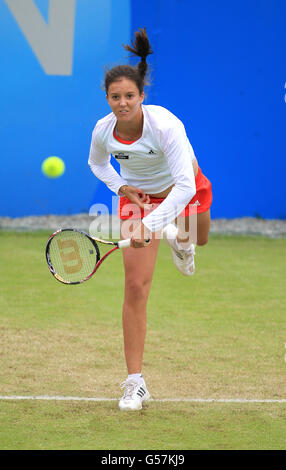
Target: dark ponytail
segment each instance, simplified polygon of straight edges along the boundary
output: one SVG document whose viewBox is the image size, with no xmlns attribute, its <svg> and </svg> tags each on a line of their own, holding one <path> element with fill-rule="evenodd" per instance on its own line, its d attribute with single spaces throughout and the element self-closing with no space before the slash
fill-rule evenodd
<svg viewBox="0 0 286 470">
<path fill-rule="evenodd" d="M 141 61 L 138 65 L 138 71 L 144 80 L 148 67 L 148 65 L 146 60 L 147 56 L 153 53 L 145 28 L 144 29 L 140 28 L 139 31 L 135 31 L 135 38 L 131 42 L 132 45 L 123 45 L 124 48 L 131 53 L 136 56 L 141 57 Z"/>
<path fill-rule="evenodd" d="M 123 65 L 117 66 L 109 70 L 105 74 L 105 90 L 108 94 L 108 89 L 111 83 L 115 81 L 119 80 L 124 77 L 135 82 L 138 88 L 140 94 L 142 94 L 144 90 L 144 86 L 146 85 L 146 77 L 148 66 L 146 59 L 148 55 L 153 53 L 147 34 L 146 29 L 141 28 L 135 32 L 134 38 L 131 42 L 131 45 L 122 45 L 127 51 L 132 53 L 132 54 L 141 58 L 141 60 L 137 67 L 129 65 Z"/>
</svg>

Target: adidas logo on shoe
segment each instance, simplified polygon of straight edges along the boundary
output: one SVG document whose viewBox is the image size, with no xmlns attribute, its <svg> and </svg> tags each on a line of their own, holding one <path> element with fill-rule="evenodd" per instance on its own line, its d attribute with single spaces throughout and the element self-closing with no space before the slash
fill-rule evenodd
<svg viewBox="0 0 286 470">
<path fill-rule="evenodd" d="M 181 260 L 185 259 L 184 258 L 183 254 L 178 251 L 174 250 L 174 252 L 179 259 Z"/>
<path fill-rule="evenodd" d="M 146 392 L 143 387 L 140 387 L 137 392 L 137 395 L 140 396 L 141 399 L 146 393 Z"/>
</svg>

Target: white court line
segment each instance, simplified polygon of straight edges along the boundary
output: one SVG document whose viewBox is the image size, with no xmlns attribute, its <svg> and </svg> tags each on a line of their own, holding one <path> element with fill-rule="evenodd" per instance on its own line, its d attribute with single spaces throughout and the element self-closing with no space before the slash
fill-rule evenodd
<svg viewBox="0 0 286 470">
<path fill-rule="evenodd" d="M 286 399 L 253 399 L 233 398 L 225 399 L 205 398 L 207 399 L 199 398 L 163 398 L 161 399 L 150 399 L 150 402 L 164 403 L 165 402 L 179 402 L 202 403 L 286 403 Z M 49 396 L 45 395 L 33 396 L 20 396 L 13 395 L 9 396 L 0 396 L 0 400 L 35 400 L 58 401 L 72 401 L 95 402 L 105 402 L 118 401 L 118 398 L 90 397 L 62 396 Z"/>
</svg>

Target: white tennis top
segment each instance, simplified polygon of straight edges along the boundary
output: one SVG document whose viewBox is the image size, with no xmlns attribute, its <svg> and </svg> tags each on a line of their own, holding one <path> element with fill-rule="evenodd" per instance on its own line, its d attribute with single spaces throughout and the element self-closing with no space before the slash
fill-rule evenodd
<svg viewBox="0 0 286 470">
<path fill-rule="evenodd" d="M 113 133 L 117 120 L 113 112 L 98 121 L 93 131 L 88 163 L 93 173 L 108 186 L 110 190 L 118 194 L 119 188 L 123 185 L 131 185 L 138 188 L 151 195 L 161 192 L 174 184 L 173 188 L 163 202 L 152 212 L 143 218 L 142 222 L 153 232 L 160 230 L 176 218 L 196 193 L 195 180 L 192 163 L 195 157 L 192 147 L 187 137 L 183 123 L 178 118 L 165 108 L 153 105 L 142 105 L 143 115 L 143 130 L 141 138 L 130 144 L 122 143 L 115 138 Z M 111 155 L 120 163 L 120 176 L 111 163 Z"/>
</svg>

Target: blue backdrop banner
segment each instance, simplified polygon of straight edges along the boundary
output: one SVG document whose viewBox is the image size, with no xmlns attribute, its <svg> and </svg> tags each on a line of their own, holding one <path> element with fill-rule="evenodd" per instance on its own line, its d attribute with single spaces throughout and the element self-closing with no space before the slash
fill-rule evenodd
<svg viewBox="0 0 286 470">
<path fill-rule="evenodd" d="M 93 176 L 87 164 L 92 130 L 97 120 L 110 112 L 101 86 L 104 75 L 104 68 L 128 62 L 129 58 L 121 43 L 129 42 L 137 28 L 146 26 L 154 52 L 150 57 L 151 85 L 147 90 L 146 104 L 157 104 L 166 107 L 182 120 L 202 170 L 213 184 L 212 217 L 260 216 L 266 218 L 286 218 L 286 145 L 285 132 L 286 94 L 285 29 L 286 5 L 285 0 L 201 0 L 147 0 L 143 3 L 135 0 L 0 0 L 1 86 L 0 107 L 1 191 L 0 216 L 15 216 L 88 212 L 92 203 L 103 203 L 112 208 L 112 193 Z M 52 155 L 60 156 L 66 163 L 65 175 L 51 180 L 41 173 L 41 165 L 44 159 Z"/>
<path fill-rule="evenodd" d="M 80 0 L 43 1 L 37 0 L 0 0 L 1 79 L 1 127 L 1 193 L 0 216 L 17 216 L 47 214 L 69 214 L 89 211 L 90 205 L 95 201 L 111 204 L 111 194 L 104 184 L 98 182 L 88 167 L 88 157 L 92 131 L 96 121 L 110 111 L 101 87 L 105 68 L 127 60 L 127 54 L 121 46 L 130 40 L 130 0 Z M 44 159 L 55 154 L 65 161 L 66 169 L 64 175 L 56 179 L 50 179 L 41 174 L 41 165 Z"/>
</svg>

